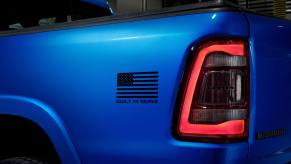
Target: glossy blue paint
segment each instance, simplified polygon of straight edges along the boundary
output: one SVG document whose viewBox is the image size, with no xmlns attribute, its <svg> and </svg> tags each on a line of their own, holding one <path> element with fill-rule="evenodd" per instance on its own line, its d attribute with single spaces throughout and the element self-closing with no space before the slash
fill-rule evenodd
<svg viewBox="0 0 291 164">
<path fill-rule="evenodd" d="M 289 99 L 291 91 L 290 83 L 291 79 L 291 23 L 290 21 L 263 16 L 259 16 L 251 14 L 246 14 L 250 23 L 250 39 L 252 63 L 251 67 L 252 73 L 251 84 L 252 88 L 251 99 L 250 140 L 250 155 L 254 162 L 269 163 L 286 163 L 291 160 L 291 136 L 290 132 L 291 128 L 290 117 L 291 113 L 290 109 L 291 103 Z M 287 135 L 280 137 L 275 137 L 264 140 L 256 140 L 255 136 L 257 132 L 265 132 L 277 129 L 287 129 Z"/>
<path fill-rule="evenodd" d="M 107 0 L 81 0 L 81 1 L 96 5 L 100 7 L 107 8 L 108 8 L 108 4 Z"/>
<path fill-rule="evenodd" d="M 216 144 L 180 141 L 174 138 L 172 134 L 173 118 L 180 83 L 190 48 L 206 38 L 225 37 L 237 37 L 245 39 L 249 38 L 249 23 L 244 15 L 238 12 L 209 12 L 167 17 L 156 18 L 98 25 L 45 32 L 0 37 L 0 96 L 0 114 L 10 114 L 28 118 L 41 126 L 49 135 L 53 143 L 62 145 L 55 147 L 64 163 L 78 163 L 78 157 L 82 163 L 165 163 L 169 164 L 182 163 L 244 163 L 249 160 L 249 143 L 245 142 L 229 144 Z M 139 72 L 142 71 L 159 71 L 159 104 L 115 104 L 117 72 Z M 257 40 L 252 40 L 251 62 L 252 92 L 255 96 L 251 96 L 251 125 L 256 124 L 250 131 L 251 152 L 256 149 L 261 149 L 253 137 L 255 129 L 266 127 L 257 122 L 257 118 L 262 122 L 263 116 L 257 117 L 259 112 L 253 112 L 260 107 L 253 100 L 261 99 L 258 93 L 257 74 L 265 69 L 272 69 L 261 62 L 257 63 L 259 57 L 263 57 L 262 53 L 256 51 Z M 36 106 L 38 109 L 25 107 L 13 109 L 18 103 L 10 103 L 10 108 L 5 109 L 1 107 L 1 101 L 6 102 L 7 97 Z M 261 74 L 262 79 L 266 79 L 268 74 Z M 275 80 L 269 80 L 265 84 L 275 83 Z M 284 72 L 282 76 L 287 78 L 287 72 Z M 275 114 L 270 107 L 269 109 L 270 114 Z M 67 147 L 67 152 L 63 152 L 64 148 Z M 278 73 L 277 78 L 282 77 Z M 66 162 L 70 159 L 74 162 Z M 258 65 L 263 67 L 257 69 Z M 276 93 L 275 89 L 271 92 Z"/>
</svg>

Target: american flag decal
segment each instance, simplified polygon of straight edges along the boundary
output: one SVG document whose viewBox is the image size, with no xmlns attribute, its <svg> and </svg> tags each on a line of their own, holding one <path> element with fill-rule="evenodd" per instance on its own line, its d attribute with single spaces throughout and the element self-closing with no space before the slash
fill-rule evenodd
<svg viewBox="0 0 291 164">
<path fill-rule="evenodd" d="M 117 90 L 116 94 L 118 99 L 157 99 L 158 97 L 158 85 L 159 73 L 157 72 L 133 72 L 131 73 L 118 73 L 117 76 Z"/>
</svg>

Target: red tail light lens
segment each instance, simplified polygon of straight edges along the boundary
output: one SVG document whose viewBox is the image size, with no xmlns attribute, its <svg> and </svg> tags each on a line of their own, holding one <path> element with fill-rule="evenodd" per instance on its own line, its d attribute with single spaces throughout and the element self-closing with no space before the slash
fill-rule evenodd
<svg viewBox="0 0 291 164">
<path fill-rule="evenodd" d="M 180 116 L 178 129 L 179 135 L 188 137 L 211 138 L 225 139 L 236 138 L 243 138 L 247 136 L 248 104 L 248 100 L 249 94 L 248 90 L 249 84 L 248 61 L 246 53 L 246 47 L 244 43 L 245 42 L 230 41 L 226 42 L 215 42 L 207 44 L 201 47 L 196 55 L 195 60 L 191 66 L 184 92 L 183 99 L 180 109 Z"/>
</svg>

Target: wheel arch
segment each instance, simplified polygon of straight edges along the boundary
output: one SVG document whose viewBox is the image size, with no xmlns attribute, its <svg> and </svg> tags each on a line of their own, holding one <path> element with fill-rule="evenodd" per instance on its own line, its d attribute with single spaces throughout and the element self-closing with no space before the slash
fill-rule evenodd
<svg viewBox="0 0 291 164">
<path fill-rule="evenodd" d="M 71 140 L 63 122 L 53 109 L 46 104 L 38 100 L 32 98 L 17 96 L 0 96 L 0 116 L 8 116 L 17 117 L 28 120 L 32 122 L 41 129 L 47 135 L 54 147 L 58 156 L 62 163 L 73 163 L 79 164 L 80 161 L 74 146 Z"/>
</svg>

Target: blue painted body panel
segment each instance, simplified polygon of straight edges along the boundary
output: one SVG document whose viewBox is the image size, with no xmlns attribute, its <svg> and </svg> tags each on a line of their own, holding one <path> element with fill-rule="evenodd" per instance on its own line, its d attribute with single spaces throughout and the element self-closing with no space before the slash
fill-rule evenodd
<svg viewBox="0 0 291 164">
<path fill-rule="evenodd" d="M 248 21 L 242 13 L 236 12 L 210 12 L 184 15 L 106 24 L 62 30 L 0 37 L 0 114 L 9 114 L 27 118 L 40 125 L 53 141 L 63 163 L 168 163 L 244 163 L 250 160 L 249 153 L 255 154 L 256 149 L 265 149 L 250 137 L 250 144 L 246 142 L 227 144 L 216 144 L 180 141 L 175 139 L 172 134 L 173 121 L 177 95 L 190 48 L 206 38 L 228 36 L 248 39 L 250 34 Z M 142 72 L 145 71 L 159 71 L 159 104 L 116 104 L 116 77 L 119 72 Z M 255 97 L 251 96 L 251 111 L 263 107 L 261 93 L 252 90 L 258 89 L 257 78 L 258 70 L 264 70 L 268 66 L 258 62 L 252 55 L 262 53 L 257 51 L 256 47 L 252 47 L 251 57 L 252 93 Z M 263 129 L 267 127 L 258 121 L 264 121 L 263 117 L 252 111 L 251 124 L 257 124 L 251 130 L 251 136 L 256 128 Z M 288 80 L 287 72 L 275 75 L 275 70 L 279 72 L 279 67 L 272 70 L 274 77 L 284 76 Z M 262 84 L 268 86 L 277 82 L 269 79 L 268 83 Z M 287 68 L 288 63 L 278 59 L 278 65 L 283 62 Z M 260 74 L 261 79 L 266 79 L 268 74 Z M 267 107 L 269 114 L 274 114 L 273 109 Z M 254 102 L 259 99 L 262 107 Z M 289 82 L 280 80 L 281 84 Z M 280 104 L 283 110 L 285 104 Z M 274 88 L 271 93 L 276 93 Z M 258 69 L 257 65 L 263 66 Z M 250 42 L 255 43 L 255 39 Z"/>
<path fill-rule="evenodd" d="M 86 2 L 92 4 L 93 4 L 100 7 L 107 8 L 109 7 L 107 1 L 108 0 L 83 0 L 81 1 Z"/>
<path fill-rule="evenodd" d="M 291 23 L 290 21 L 263 16 L 248 14 L 247 16 L 250 23 L 250 44 L 252 61 L 251 70 L 252 79 L 251 80 L 251 109 L 250 130 L 250 156 L 255 162 L 266 163 L 286 163 L 291 160 L 291 133 L 290 135 L 291 125 L 290 119 L 291 113 L 291 103 L 290 98 L 291 88 L 290 84 L 291 78 Z M 276 129 L 287 129 L 287 135 L 280 137 L 275 137 L 264 140 L 255 140 L 256 132 L 262 132 L 275 130 Z"/>
</svg>

